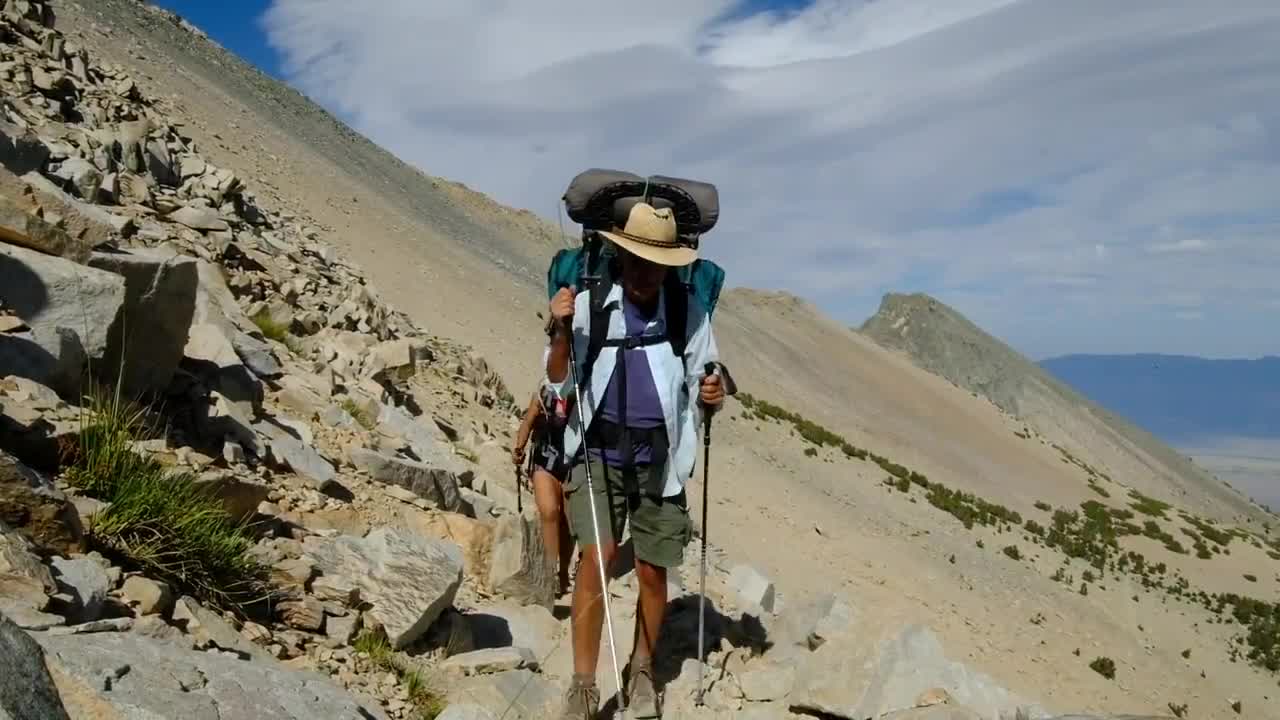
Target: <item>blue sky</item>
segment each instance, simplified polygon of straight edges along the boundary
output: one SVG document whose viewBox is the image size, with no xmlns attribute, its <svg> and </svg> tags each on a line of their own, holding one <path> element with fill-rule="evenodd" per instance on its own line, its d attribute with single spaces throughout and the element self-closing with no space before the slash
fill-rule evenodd
<svg viewBox="0 0 1280 720">
<path fill-rule="evenodd" d="M 555 221 L 559 194 L 573 173 L 599 165 L 709 180 L 721 187 L 722 221 L 703 243 L 736 284 L 795 292 L 851 325 L 873 313 L 884 291 L 928 291 L 1033 358 L 1076 352 L 1170 352 L 1222 357 L 1280 354 L 1280 295 L 1280 106 L 1280 3 L 1264 0 L 1173 0 L 1158 4 L 1079 0 L 648 0 L 644 4 L 585 1 L 380 0 L 353 12 L 350 0 L 164 0 L 219 42 L 293 85 L 408 162 Z"/>
<path fill-rule="evenodd" d="M 220 3 L 207 0 L 151 0 L 154 4 L 177 13 L 208 34 L 221 45 L 272 76 L 283 79 L 279 73 L 279 56 L 268 43 L 258 20 L 271 4 L 271 0 L 224 0 Z"/>
</svg>

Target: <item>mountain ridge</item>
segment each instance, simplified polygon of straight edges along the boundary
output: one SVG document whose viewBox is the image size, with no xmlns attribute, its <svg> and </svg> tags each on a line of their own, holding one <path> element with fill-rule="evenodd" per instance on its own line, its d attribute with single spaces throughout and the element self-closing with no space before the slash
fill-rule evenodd
<svg viewBox="0 0 1280 720">
<path fill-rule="evenodd" d="M 1072 388 L 946 304 L 924 293 L 890 293 L 885 294 L 876 313 L 867 319 L 858 330 L 884 346 L 903 353 L 916 364 L 982 396 L 1048 436 L 1069 438 L 1074 451 L 1094 443 L 1104 447 L 1117 476 L 1137 478 L 1135 485 L 1145 493 L 1162 493 L 1159 483 L 1144 481 L 1148 474 L 1169 479 L 1179 495 L 1202 493 L 1221 520 L 1231 519 L 1241 514 L 1258 518 L 1265 516 L 1261 508 L 1221 482 L 1146 430 Z"/>
</svg>

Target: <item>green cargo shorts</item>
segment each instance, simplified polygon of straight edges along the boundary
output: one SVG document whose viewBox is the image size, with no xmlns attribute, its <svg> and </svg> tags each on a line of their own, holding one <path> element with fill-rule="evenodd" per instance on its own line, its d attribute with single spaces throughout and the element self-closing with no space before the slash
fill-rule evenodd
<svg viewBox="0 0 1280 720">
<path fill-rule="evenodd" d="M 629 501 L 624 490 L 622 472 L 594 459 L 589 461 L 602 543 L 607 544 L 622 536 L 625 523 L 630 518 L 631 535 L 636 558 L 652 565 L 667 568 L 677 567 L 682 563 L 684 547 L 692 540 L 693 528 L 684 495 L 656 500 L 642 493 L 636 501 Z M 575 464 L 564 487 L 566 514 L 574 541 L 581 547 L 594 544 L 591 509 L 587 489 L 585 461 Z M 648 468 L 639 468 L 642 477 L 648 472 Z"/>
</svg>

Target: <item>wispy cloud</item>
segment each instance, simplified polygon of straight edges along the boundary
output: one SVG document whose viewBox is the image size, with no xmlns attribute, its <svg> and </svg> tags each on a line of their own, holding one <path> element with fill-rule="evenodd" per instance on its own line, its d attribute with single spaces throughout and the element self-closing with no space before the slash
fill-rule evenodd
<svg viewBox="0 0 1280 720">
<path fill-rule="evenodd" d="M 1200 238 L 1188 238 L 1172 242 L 1161 242 L 1153 243 L 1147 246 L 1147 251 L 1156 254 L 1197 252 L 1205 250 L 1209 248 L 1209 244 Z"/>
<path fill-rule="evenodd" d="M 1259 298 L 1271 297 L 1280 262 L 1274 189 L 1280 186 L 1280 62 L 1280 4 L 1258 0 L 1116 3 L 1103 0 L 816 0 L 793 12 L 752 11 L 740 0 L 654 0 L 641 4 L 569 0 L 511 3 L 384 0 L 353 15 L 349 0 L 275 0 L 263 21 L 292 81 L 378 141 L 429 172 L 461 180 L 504 201 L 553 218 L 561 191 L 575 172 L 596 165 L 716 181 L 724 204 L 721 225 L 704 240 L 707 251 L 728 268 L 733 283 L 796 291 L 852 323 L 874 311 L 881 292 L 906 286 L 935 293 L 1034 356 L 1056 352 L 1152 350 L 1254 354 L 1280 351 L 1280 336 L 1263 332 Z M 1209 321 L 1190 334 L 1145 299 L 1189 288 L 1211 299 L 1201 310 Z"/>
</svg>

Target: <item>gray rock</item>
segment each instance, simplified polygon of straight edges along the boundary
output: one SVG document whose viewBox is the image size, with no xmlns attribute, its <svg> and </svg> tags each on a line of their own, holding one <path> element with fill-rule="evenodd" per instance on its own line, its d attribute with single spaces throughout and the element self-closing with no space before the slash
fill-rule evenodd
<svg viewBox="0 0 1280 720">
<path fill-rule="evenodd" d="M 352 613 L 345 616 L 328 616 L 325 621 L 325 633 L 334 646 L 348 646 L 360 628 L 361 615 Z"/>
<path fill-rule="evenodd" d="M 43 168 L 49 156 L 49 149 L 37 136 L 4 120 L 0 120 L 0 164 L 16 175 L 21 175 Z"/>
<path fill-rule="evenodd" d="M 484 495 L 469 488 L 460 488 L 459 491 L 465 511 L 468 505 L 470 509 L 469 515 L 476 518 L 484 518 L 489 517 L 494 514 L 496 504 L 494 500 Z"/>
<path fill-rule="evenodd" d="M 457 703 L 449 705 L 435 720 L 498 720 L 498 715 L 475 703 Z"/>
<path fill-rule="evenodd" d="M 388 720 L 376 702 L 342 690 L 321 674 L 290 669 L 271 660 L 250 663 L 219 654 L 186 650 L 173 644 L 128 633 L 58 637 L 42 636 L 37 639 L 44 650 L 47 663 L 81 682 L 82 690 L 93 694 L 85 704 L 100 703 L 128 718 L 182 718 L 186 720 L 315 720 L 319 718 L 356 718 L 366 720 Z"/>
<path fill-rule="evenodd" d="M 168 219 L 196 230 L 215 231 L 224 231 L 231 228 L 226 221 L 221 219 L 216 211 L 209 208 L 203 208 L 191 206 L 184 206 L 167 215 Z"/>
<path fill-rule="evenodd" d="M 33 171 L 21 176 L 24 182 L 43 193 L 58 200 L 87 223 L 92 234 L 96 236 L 100 242 L 119 236 L 130 237 L 136 229 L 133 218 L 115 214 L 96 204 L 78 199 L 64 192 L 54 183 L 38 172 Z"/>
<path fill-rule="evenodd" d="M 203 649 L 214 647 L 248 658 L 264 660 L 271 658 L 266 652 L 244 638 L 219 614 L 202 606 L 191 597 L 184 596 L 175 603 L 171 619 L 177 624 L 183 627 L 192 640 L 196 649 Z"/>
<path fill-rule="evenodd" d="M 457 512 L 462 506 L 462 499 L 459 490 L 457 476 L 447 470 L 434 467 L 425 464 L 388 456 L 361 447 L 350 453 L 350 459 L 356 467 L 366 472 L 375 480 L 404 488 L 425 499 L 440 509 Z"/>
<path fill-rule="evenodd" d="M 450 685 L 446 698 L 452 703 L 464 703 L 477 706 L 507 720 L 543 720 L 552 716 L 561 696 L 557 688 L 544 677 L 528 669 L 520 669 L 493 674 L 472 676 Z"/>
<path fill-rule="evenodd" d="M 125 580 L 121 589 L 121 594 L 127 603 L 132 607 L 139 616 L 167 613 L 173 603 L 172 592 L 166 583 L 141 576 L 131 576 Z"/>
<path fill-rule="evenodd" d="M 359 603 L 359 587 L 355 582 L 341 575 L 329 574 L 316 578 L 311 584 L 311 592 L 317 599 L 327 602 L 335 602 L 352 608 Z"/>
<path fill-rule="evenodd" d="M 198 284 L 189 340 L 184 350 L 186 367 L 203 378 L 210 388 L 217 392 L 236 408 L 232 416 L 252 419 L 262 400 L 263 392 L 260 380 L 244 365 L 233 340 L 251 326 L 227 286 L 219 267 L 200 260 L 197 264 Z M 258 454 L 257 442 L 246 423 L 237 435 L 245 447 Z M 207 432 L 217 432 L 223 428 L 210 427 Z"/>
<path fill-rule="evenodd" d="M 125 304 L 110 335 L 103 371 L 120 379 L 122 389 L 129 397 L 148 392 L 161 392 L 167 388 L 184 355 L 193 317 L 198 281 L 197 265 L 193 258 L 156 251 L 136 250 L 130 253 L 92 253 L 89 266 L 121 275 L 125 281 Z"/>
<path fill-rule="evenodd" d="M 55 574 L 55 580 L 60 588 L 71 596 L 73 603 L 73 615 L 67 618 L 76 622 L 89 622 L 99 617 L 107 594 L 111 587 L 111 583 L 106 571 L 97 561 L 87 558 L 67 559 L 58 557 L 52 560 L 51 565 Z"/>
<path fill-rule="evenodd" d="M 831 638 L 843 633 L 852 626 L 855 616 L 853 609 L 840 597 L 831 593 L 823 593 L 807 603 L 790 607 L 780 617 L 772 637 L 775 647 L 798 647 L 808 650 L 815 650 Z"/>
<path fill-rule="evenodd" d="M 90 202 L 96 202 L 103 182 L 103 177 L 100 171 L 90 162 L 78 157 L 72 157 L 62 162 L 56 175 L 61 178 L 70 182 L 80 197 Z"/>
<path fill-rule="evenodd" d="M 789 695 L 792 690 L 795 679 L 795 667 L 765 662 L 767 663 L 753 665 L 735 677 L 744 698 L 749 701 L 758 702 L 768 702 L 780 700 Z"/>
<path fill-rule="evenodd" d="M 0 720 L 70 720 L 52 678 L 46 666 L 44 652 L 32 638 L 4 614 L 0 613 L 0 672 Z"/>
<path fill-rule="evenodd" d="M 102 358 L 107 350 L 109 332 L 125 299 L 124 279 L 117 275 L 11 245 L 0 244 L 0 287 L 4 288 L 6 306 L 33 328 L 29 338 L 10 335 L 0 336 L 0 375 L 16 375 L 33 379 L 56 390 L 65 397 L 75 397 L 79 389 L 84 369 L 89 360 Z"/>
<path fill-rule="evenodd" d="M 892 712 L 882 716 L 880 720 L 984 720 L 984 718 L 971 710 L 960 706 L 943 705 L 906 709 Z"/>
<path fill-rule="evenodd" d="M 749 609 L 759 608 L 766 612 L 773 613 L 775 596 L 774 586 L 769 580 L 754 568 L 746 565 L 737 565 L 730 572 L 729 583 L 736 593 L 739 600 Z"/>
<path fill-rule="evenodd" d="M 340 487 L 336 479 L 336 472 L 332 464 L 312 448 L 282 429 L 269 423 L 259 423 L 253 427 L 267 439 L 274 459 L 295 473 L 311 481 L 314 487 L 321 492 L 330 492 Z"/>
<path fill-rule="evenodd" d="M 282 621 L 290 627 L 308 632 L 319 632 L 324 627 L 325 621 L 324 606 L 320 601 L 312 597 L 305 597 L 298 600 L 285 601 L 278 604 L 279 615 Z"/>
<path fill-rule="evenodd" d="M 469 675 L 500 672 L 525 668 L 538 670 L 538 661 L 529 648 L 505 647 L 503 648 L 481 649 L 452 656 L 443 661 L 439 667 L 443 670 L 457 670 Z"/>
<path fill-rule="evenodd" d="M 519 605 L 512 603 L 495 603 L 478 607 L 464 615 L 469 625 L 475 647 L 479 649 L 507 647 L 528 648 L 541 661 L 547 659 L 552 652 L 563 629 L 548 608 L 538 605 Z"/>
<path fill-rule="evenodd" d="M 811 654 L 798 670 L 797 683 L 790 700 L 792 708 L 846 718 L 876 717 L 891 712 L 914 707 L 916 698 L 928 689 L 941 688 L 951 695 L 957 703 L 986 716 L 1011 715 L 1025 703 L 987 676 L 974 671 L 961 663 L 948 660 L 938 639 L 927 627 L 910 625 L 880 642 L 868 642 L 869 638 L 852 639 L 847 635 L 826 643 Z"/>
<path fill-rule="evenodd" d="M 23 603 L 9 601 L 0 596 L 0 614 L 7 615 L 14 624 L 26 630 L 41 631 L 65 625 L 66 621 L 64 617 L 31 609 L 29 605 Z M 0 715 L 0 720 L 3 720 L 3 715 Z"/>
<path fill-rule="evenodd" d="M 460 485 L 469 487 L 474 473 L 453 453 L 442 431 L 433 424 L 429 426 L 418 421 L 402 409 L 391 405 L 382 405 L 376 420 L 378 430 L 384 434 L 402 439 L 419 461 L 438 469 L 453 473 L 458 479 Z"/>
<path fill-rule="evenodd" d="M 134 619 L 127 617 L 118 618 L 100 619 L 69 626 L 53 628 L 48 631 L 50 635 L 73 635 L 104 632 L 123 632 L 132 629 Z"/>
<path fill-rule="evenodd" d="M 523 516 L 508 515 L 499 519 L 494 532 L 490 561 L 489 584 L 492 589 L 522 604 L 541 606 L 550 609 L 554 601 L 557 585 L 555 573 L 546 555 L 541 530 L 537 523 Z"/>
<path fill-rule="evenodd" d="M 195 484 L 221 501 L 223 508 L 235 523 L 253 516 L 260 504 L 267 499 L 270 489 L 266 484 L 238 475 L 233 472 L 221 470 L 212 470 L 201 473 L 197 478 Z"/>
<path fill-rule="evenodd" d="M 89 257 L 90 249 L 87 243 L 72 237 L 62 229 L 49 223 L 10 200 L 0 197 L 0 240 L 51 255 L 62 257 L 74 262 L 83 263 Z"/>
<path fill-rule="evenodd" d="M 23 535 L 8 531 L 0 522 L 0 602 L 7 608 L 18 608 L 33 612 L 43 611 L 49 603 L 49 596 L 57 592 L 57 586 L 49 570 L 32 551 L 31 543 Z"/>
<path fill-rule="evenodd" d="M 278 377 L 283 373 L 283 369 L 274 355 L 271 345 L 265 341 L 244 332 L 236 332 L 230 338 L 233 347 L 237 355 L 248 368 L 257 376 L 261 378 L 273 378 Z"/>
<path fill-rule="evenodd" d="M 397 649 L 405 647 L 421 636 L 445 609 L 451 605 L 462 580 L 463 558 L 461 549 L 454 543 L 426 538 L 402 529 L 381 526 L 364 537 L 340 536 L 330 539 L 308 536 L 304 541 L 304 552 L 326 575 L 337 574 L 350 578 L 359 588 L 362 601 L 371 604 L 366 616 L 383 626 L 390 642 Z"/>
</svg>

